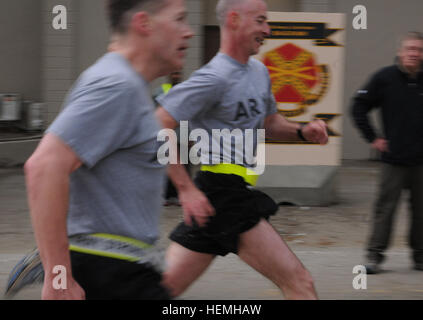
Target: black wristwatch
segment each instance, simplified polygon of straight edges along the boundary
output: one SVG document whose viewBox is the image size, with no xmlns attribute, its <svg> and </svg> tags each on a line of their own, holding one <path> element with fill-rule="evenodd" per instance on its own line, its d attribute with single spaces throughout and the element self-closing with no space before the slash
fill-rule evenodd
<svg viewBox="0 0 423 320">
<path fill-rule="evenodd" d="M 304 129 L 304 124 L 301 124 L 300 122 L 300 126 L 297 130 L 297 134 L 299 138 L 303 141 L 307 142 L 308 141 L 304 136 L 302 132 L 303 127 Z"/>
</svg>

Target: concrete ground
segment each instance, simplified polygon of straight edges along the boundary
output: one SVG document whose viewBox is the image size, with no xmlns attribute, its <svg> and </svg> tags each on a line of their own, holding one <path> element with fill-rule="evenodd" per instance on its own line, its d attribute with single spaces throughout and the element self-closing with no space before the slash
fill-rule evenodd
<svg viewBox="0 0 423 320">
<path fill-rule="evenodd" d="M 311 207 L 281 206 L 276 216 L 272 217 L 271 222 L 313 275 L 320 299 L 366 300 L 373 299 L 379 300 L 404 299 L 423 300 L 423 272 L 413 271 L 407 242 L 408 214 L 405 194 L 399 207 L 392 244 L 382 274 L 367 276 L 367 288 L 358 290 L 353 288 L 353 281 L 357 274 L 353 274 L 353 267 L 364 263 L 364 247 L 368 234 L 370 217 L 377 187 L 378 172 L 380 164 L 376 162 L 365 162 L 347 161 L 340 168 L 337 192 L 337 203 L 329 207 Z M 5 285 L 10 270 L 21 257 L 35 246 L 27 208 L 24 178 L 20 167 L 0 169 L 0 293 L 4 292 Z M 217 258 L 207 271 L 180 298 L 189 300 L 196 299 L 214 300 L 251 299 L 266 300 L 283 299 L 281 293 L 272 283 L 239 260 L 234 254 L 223 258 Z M 168 207 L 163 209 L 161 228 L 163 236 L 159 244 L 164 248 L 170 243 L 166 237 L 181 217 L 182 213 L 179 207 Z M 39 285 L 20 292 L 14 299 L 39 299 L 41 289 Z"/>
</svg>

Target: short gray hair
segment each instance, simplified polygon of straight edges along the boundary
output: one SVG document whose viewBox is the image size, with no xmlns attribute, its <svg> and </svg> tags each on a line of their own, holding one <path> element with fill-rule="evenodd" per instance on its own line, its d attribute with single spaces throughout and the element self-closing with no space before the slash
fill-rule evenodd
<svg viewBox="0 0 423 320">
<path fill-rule="evenodd" d="M 119 33 L 123 33 L 127 31 L 130 19 L 136 12 L 140 11 L 144 11 L 148 12 L 152 14 L 156 13 L 162 9 L 167 4 L 168 0 L 107 0 L 107 6 L 108 12 L 110 25 L 113 32 Z"/>
<path fill-rule="evenodd" d="M 423 33 L 416 31 L 409 31 L 401 36 L 399 39 L 398 46 L 400 48 L 402 48 L 404 41 L 409 40 L 418 40 L 423 41 Z"/>
<path fill-rule="evenodd" d="M 216 8 L 216 13 L 217 19 L 220 25 L 222 26 L 224 25 L 226 16 L 229 11 L 243 4 L 249 0 L 219 0 L 217 5 Z"/>
</svg>

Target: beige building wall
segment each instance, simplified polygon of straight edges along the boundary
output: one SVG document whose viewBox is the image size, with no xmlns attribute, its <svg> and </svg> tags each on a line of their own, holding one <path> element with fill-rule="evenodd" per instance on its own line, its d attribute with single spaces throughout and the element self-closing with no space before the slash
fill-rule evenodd
<svg viewBox="0 0 423 320">
<path fill-rule="evenodd" d="M 0 38 L 2 45 L 0 52 L 0 92 L 19 92 L 27 99 L 42 100 L 47 103 L 48 120 L 52 121 L 59 111 L 65 95 L 78 75 L 104 53 L 108 39 L 108 35 L 104 4 L 104 0 L 5 0 L 0 2 Z M 423 9 L 423 1 L 419 0 L 398 1 L 394 0 L 267 0 L 269 11 L 297 11 L 346 13 L 347 19 L 347 45 L 346 50 L 344 110 L 344 140 L 342 157 L 346 159 L 367 159 L 374 156 L 369 147 L 361 138 L 353 127 L 349 115 L 349 108 L 352 95 L 368 78 L 376 70 L 393 62 L 396 51 L 396 39 L 403 33 L 409 30 L 423 30 L 423 20 L 421 16 Z M 216 0 L 187 0 L 189 11 L 189 21 L 196 35 L 192 40 L 184 73 L 185 77 L 201 66 L 203 50 L 203 25 L 216 25 L 215 10 Z M 53 17 L 52 8 L 60 4 L 68 8 L 68 30 L 54 30 L 51 26 Z M 367 7 L 368 21 L 367 30 L 354 30 L 352 26 L 353 15 L 352 10 L 357 3 Z M 165 80 L 161 79 L 153 83 L 153 87 Z"/>
<path fill-rule="evenodd" d="M 298 10 L 304 12 L 332 12 L 335 1 L 336 0 L 299 0 L 298 2 L 297 0 L 298 6 Z"/>
<path fill-rule="evenodd" d="M 61 1 L 53 0 L 43 0 L 43 17 L 42 22 L 43 26 L 42 49 L 42 85 L 43 101 L 46 105 L 45 118 L 48 124 L 52 122 L 60 110 L 64 98 L 67 92 L 75 80 L 77 66 L 76 62 L 77 46 L 77 27 L 79 20 L 79 5 L 78 1 L 72 0 L 65 0 Z M 53 19 L 56 15 L 52 13 L 53 8 L 59 4 L 65 6 L 67 10 L 67 29 L 55 30 L 52 24 Z"/>
<path fill-rule="evenodd" d="M 423 1 L 417 0 L 398 1 L 394 0 L 363 0 L 359 2 L 348 0 L 335 0 L 334 5 L 334 12 L 343 12 L 347 14 L 347 34 L 345 91 L 344 104 L 344 132 L 343 159 L 364 159 L 373 158 L 377 155 L 360 136 L 352 124 L 349 112 L 352 97 L 356 90 L 366 82 L 372 73 L 383 67 L 394 63 L 397 49 L 397 42 L 401 35 L 410 30 L 423 31 L 423 21 L 421 13 L 423 12 Z M 367 30 L 356 30 L 351 26 L 354 16 L 352 12 L 355 4 L 363 4 L 367 9 Z M 376 122 L 378 119 L 378 113 L 374 112 L 372 117 Z"/>
<path fill-rule="evenodd" d="M 363 0 L 359 1 L 343 0 L 301 0 L 299 10 L 306 12 L 328 12 L 345 13 L 347 18 L 346 39 L 347 37 L 343 111 L 344 115 L 343 124 L 343 146 L 342 159 L 367 159 L 374 158 L 378 156 L 361 137 L 352 124 L 350 113 L 351 99 L 355 91 L 367 81 L 371 74 L 383 67 L 393 63 L 396 53 L 397 40 L 401 34 L 410 30 L 423 31 L 423 21 L 421 17 L 423 10 L 423 1 L 417 0 L 400 1 L 396 0 Z M 355 30 L 351 24 L 354 18 L 353 9 L 358 4 L 366 6 L 367 12 L 367 30 Z M 380 127 L 378 112 L 373 112 L 371 118 L 377 127 Z"/>
<path fill-rule="evenodd" d="M 20 93 L 24 99 L 41 100 L 41 76 L 42 68 L 41 64 L 42 58 L 42 4 L 40 1 L 28 0 L 2 0 L 0 3 L 0 39 L 1 43 L 0 56 L 0 93 Z"/>
<path fill-rule="evenodd" d="M 78 75 L 91 65 L 106 52 L 109 39 L 109 29 L 105 4 L 105 0 L 76 0 L 78 3 L 78 22 L 75 33 L 77 49 L 76 52 L 76 75 Z"/>
<path fill-rule="evenodd" d="M 104 0 L 62 0 L 44 0 L 43 13 L 44 20 L 43 37 L 43 97 L 47 105 L 47 118 L 49 123 L 55 118 L 59 111 L 67 92 L 80 73 L 93 63 L 106 52 L 109 36 L 109 31 Z M 203 2 L 199 0 L 186 0 L 189 14 L 188 19 L 195 35 L 190 41 L 190 48 L 188 52 L 184 72 L 186 77 L 201 66 L 202 52 Z M 54 16 L 51 12 L 53 7 L 59 4 L 65 5 L 68 10 L 68 30 L 53 30 L 51 23 Z M 160 78 L 152 83 L 151 88 L 156 87 L 166 79 Z"/>
</svg>

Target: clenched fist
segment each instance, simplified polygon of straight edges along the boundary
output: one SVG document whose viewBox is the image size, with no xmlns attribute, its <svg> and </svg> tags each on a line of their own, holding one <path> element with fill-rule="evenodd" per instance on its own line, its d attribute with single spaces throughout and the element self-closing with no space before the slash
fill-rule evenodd
<svg viewBox="0 0 423 320">
<path fill-rule="evenodd" d="M 308 141 L 316 143 L 323 145 L 327 144 L 328 141 L 327 126 L 325 122 L 321 120 L 315 120 L 311 122 L 310 122 L 305 126 L 302 129 L 302 133 L 305 139 Z"/>
</svg>

